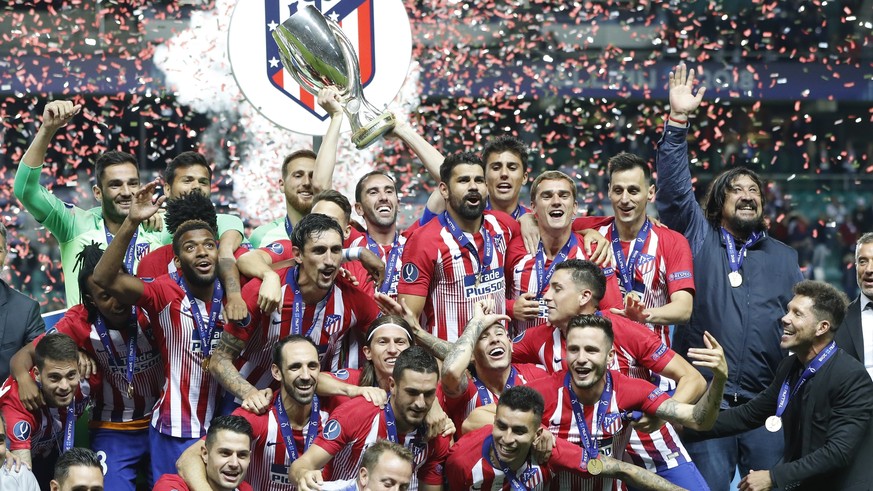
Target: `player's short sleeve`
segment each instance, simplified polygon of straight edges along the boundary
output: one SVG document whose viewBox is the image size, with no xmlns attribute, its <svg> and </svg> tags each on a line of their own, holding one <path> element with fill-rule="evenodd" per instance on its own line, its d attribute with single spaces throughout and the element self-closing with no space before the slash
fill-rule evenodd
<svg viewBox="0 0 873 491">
<path fill-rule="evenodd" d="M 665 344 L 658 335 L 648 328 L 630 320 L 616 316 L 611 316 L 612 324 L 621 323 L 622 334 L 620 344 L 644 367 L 654 372 L 661 372 L 677 354 Z"/>
<path fill-rule="evenodd" d="M 173 259 L 172 246 L 162 246 L 148 253 L 139 263 L 137 269 L 137 276 L 141 278 L 156 278 L 169 273 L 168 266 Z"/>
<path fill-rule="evenodd" d="M 227 322 L 223 331 L 243 341 L 248 341 L 263 321 L 264 317 L 258 304 L 258 296 L 260 287 L 262 283 L 260 279 L 254 278 L 246 283 L 241 292 L 244 301 L 249 314 L 246 318 L 239 322 Z"/>
<path fill-rule="evenodd" d="M 76 344 L 90 353 L 94 355 L 91 343 L 89 342 L 90 336 L 90 323 L 88 319 L 87 311 L 83 305 L 78 305 L 69 309 L 59 321 L 55 325 L 53 329 L 68 336 L 75 341 Z M 37 337 L 33 342 L 35 346 L 44 335 L 44 334 Z"/>
<path fill-rule="evenodd" d="M 353 300 L 353 309 L 356 324 L 355 327 L 360 332 L 365 333 L 369 330 L 369 326 L 382 314 L 379 308 L 371 296 L 357 289 L 351 289 L 351 293 Z"/>
<path fill-rule="evenodd" d="M 659 388 L 645 380 L 627 377 L 615 371 L 611 371 L 614 380 L 619 379 L 616 383 L 617 396 L 621 399 L 618 401 L 619 407 L 627 409 L 638 409 L 649 415 L 654 415 L 658 408 L 666 401 L 670 399 L 669 395 Z"/>
<path fill-rule="evenodd" d="M 693 294 L 695 290 L 693 264 L 693 260 L 690 247 L 686 238 L 677 232 L 670 231 L 667 246 L 664 252 L 664 256 L 666 265 L 666 279 L 668 294 L 669 295 L 682 290 L 689 290 Z"/>
<path fill-rule="evenodd" d="M 426 460 L 418 472 L 419 483 L 437 485 L 442 484 L 443 480 L 444 467 L 449 453 L 450 441 L 448 437 L 438 436 L 428 442 L 428 450 L 429 454 Z"/>
<path fill-rule="evenodd" d="M 434 229 L 432 224 L 415 232 L 406 242 L 402 256 L 402 264 L 398 286 L 398 294 L 402 295 L 406 294 L 424 297 L 428 296 L 431 280 L 436 265 L 435 254 L 439 253 L 438 244 L 434 243 L 434 235 L 428 232 Z"/>
<path fill-rule="evenodd" d="M 34 415 L 26 410 L 18 397 L 17 385 L 10 375 L 7 379 L 2 388 L 2 395 L 0 395 L 0 410 L 3 414 L 6 422 L 6 428 L 9 450 L 30 450 L 32 441 L 33 432 L 36 431 L 36 423 Z"/>
<path fill-rule="evenodd" d="M 551 454 L 548 464 L 551 470 L 558 471 L 578 472 L 582 470 L 582 464 L 583 454 L 582 447 L 560 438 L 556 438 L 556 442 Z"/>
<path fill-rule="evenodd" d="M 606 287 L 604 296 L 599 303 L 598 306 L 601 310 L 608 310 L 611 308 L 623 309 L 623 299 L 619 285 L 617 276 L 615 273 L 615 268 L 611 266 L 602 269 L 606 278 Z"/>
<path fill-rule="evenodd" d="M 361 411 L 362 405 L 354 399 L 338 407 L 331 413 L 331 417 L 324 425 L 322 431 L 313 442 L 331 455 L 334 456 L 348 444 L 353 442 L 357 438 L 364 438 L 365 435 L 358 435 L 358 433 L 369 431 L 369 418 L 374 416 L 373 411 Z M 371 403 L 365 401 L 367 405 Z"/>
<path fill-rule="evenodd" d="M 245 228 L 241 219 L 237 216 L 222 213 L 217 215 L 216 219 L 218 237 L 221 237 L 226 231 L 236 231 L 240 233 L 244 242 L 246 241 L 245 236 Z"/>
<path fill-rule="evenodd" d="M 522 332 L 515 337 L 512 342 L 512 362 L 522 364 L 537 364 L 541 363 L 538 350 L 542 347 L 540 341 L 540 336 L 538 336 L 539 327 L 534 327 Z"/>
<path fill-rule="evenodd" d="M 154 317 L 173 301 L 178 299 L 179 288 L 171 278 L 166 275 L 156 279 L 148 278 L 143 279 L 143 293 L 137 301 L 136 305 L 143 308 Z"/>
<path fill-rule="evenodd" d="M 257 249 L 267 253 L 270 257 L 273 264 L 286 260 L 294 258 L 291 240 L 278 240 Z"/>
<path fill-rule="evenodd" d="M 543 416 L 544 421 L 549 417 L 546 415 L 552 413 L 557 404 L 557 394 L 565 377 L 566 371 L 561 371 L 546 377 L 535 380 L 525 385 L 538 392 L 543 396 L 545 407 L 545 411 Z"/>
<path fill-rule="evenodd" d="M 610 224 L 614 217 L 587 216 L 589 217 L 580 217 L 573 220 L 572 229 L 576 232 L 591 229 L 596 230 L 603 226 Z"/>
</svg>

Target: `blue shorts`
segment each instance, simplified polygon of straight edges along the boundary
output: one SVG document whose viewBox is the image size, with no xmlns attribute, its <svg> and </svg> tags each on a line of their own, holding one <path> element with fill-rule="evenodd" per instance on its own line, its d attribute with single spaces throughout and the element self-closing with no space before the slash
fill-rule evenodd
<svg viewBox="0 0 873 491">
<path fill-rule="evenodd" d="M 144 470 L 150 489 L 154 481 L 150 477 L 151 468 L 148 464 L 149 456 L 149 429 L 128 431 L 102 428 L 90 430 L 90 441 L 91 449 L 95 451 L 103 466 L 104 474 L 104 488 L 113 490 L 130 491 L 135 491 L 137 474 L 140 469 Z"/>
<path fill-rule="evenodd" d="M 151 461 L 152 477 L 154 481 L 158 480 L 165 474 L 177 474 L 176 466 L 176 462 L 183 452 L 201 438 L 178 438 L 163 434 L 158 431 L 154 428 L 150 426 L 149 431 L 149 444 L 151 451 Z"/>
</svg>

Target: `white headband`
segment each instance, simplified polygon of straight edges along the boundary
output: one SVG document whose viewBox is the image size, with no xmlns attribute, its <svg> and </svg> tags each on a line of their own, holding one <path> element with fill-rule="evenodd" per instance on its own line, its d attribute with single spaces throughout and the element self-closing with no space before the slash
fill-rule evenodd
<svg viewBox="0 0 873 491">
<path fill-rule="evenodd" d="M 386 323 L 378 326 L 373 329 L 370 333 L 367 339 L 368 345 L 378 330 L 388 327 L 395 327 L 401 329 L 410 341 L 412 341 L 412 338 L 409 333 L 407 329 L 400 325 L 395 323 Z"/>
</svg>

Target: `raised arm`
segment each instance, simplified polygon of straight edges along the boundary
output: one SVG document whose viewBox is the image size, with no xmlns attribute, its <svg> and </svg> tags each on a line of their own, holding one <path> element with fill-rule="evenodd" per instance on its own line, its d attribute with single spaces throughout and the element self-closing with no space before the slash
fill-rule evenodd
<svg viewBox="0 0 873 491">
<path fill-rule="evenodd" d="M 224 309 L 228 320 L 234 322 L 241 322 L 247 314 L 245 303 L 241 295 L 240 275 L 234 253 L 240 246 L 243 240 L 243 234 L 236 230 L 227 230 L 219 237 L 218 260 L 218 275 L 227 292 L 227 303 Z"/>
<path fill-rule="evenodd" d="M 45 404 L 42 394 L 33 378 L 30 375 L 30 370 L 35 366 L 35 343 L 29 342 L 13 355 L 10 361 L 10 371 L 12 376 L 19 385 L 19 396 L 22 403 L 28 411 L 36 411 L 45 406 Z"/>
<path fill-rule="evenodd" d="M 123 272 L 123 260 L 130 241 L 140 224 L 157 212 L 164 200 L 165 195 L 153 200 L 153 195 L 158 181 L 152 181 L 138 190 L 133 197 L 128 215 L 124 221 L 94 269 L 93 280 L 97 285 L 106 290 L 121 303 L 129 305 L 135 305 L 144 292 L 144 286 L 142 280 L 132 275 Z"/>
<path fill-rule="evenodd" d="M 317 101 L 320 106 L 327 111 L 330 117 L 329 127 L 321 142 L 317 156 L 312 182 L 315 193 L 333 188 L 332 181 L 337 159 L 337 151 L 340 132 L 344 115 L 340 100 L 339 92 L 332 86 L 325 86 L 318 94 Z"/>
<path fill-rule="evenodd" d="M 15 196 L 34 217 L 40 223 L 44 222 L 55 208 L 63 209 L 64 205 L 61 201 L 40 184 L 40 174 L 46 155 L 47 149 L 58 129 L 64 126 L 76 115 L 80 112 L 81 106 L 68 101 L 52 101 L 45 106 L 43 114 L 43 122 L 19 164 L 15 177 L 13 188 Z M 62 242 L 70 239 L 61 231 L 51 229 L 52 233 L 58 236 L 58 240 Z"/>
<path fill-rule="evenodd" d="M 696 95 L 692 94 L 695 81 L 695 74 L 693 69 L 686 75 L 686 68 L 683 62 L 669 75 L 669 84 L 671 112 L 662 137 L 659 143 L 656 162 L 657 170 L 657 180 L 656 205 L 661 219 L 665 225 L 683 234 L 689 241 L 692 251 L 696 251 L 702 238 L 703 228 L 707 226 L 706 220 L 694 195 L 688 159 L 687 130 L 689 116 L 700 106 L 706 87 L 701 87 Z"/>
<path fill-rule="evenodd" d="M 654 414 L 662 419 L 697 430 L 706 430 L 712 428 L 718 416 L 728 371 L 723 349 L 709 332 L 704 332 L 704 348 L 690 348 L 688 352 L 689 358 L 693 359 L 693 364 L 702 367 L 710 368 L 713 373 L 713 380 L 701 399 L 694 405 L 680 402 L 670 398 L 658 407 Z"/>
<path fill-rule="evenodd" d="M 458 397 L 466 391 L 469 380 L 466 372 L 472 359 L 475 344 L 485 329 L 499 322 L 509 322 L 509 317 L 505 315 L 490 314 L 486 316 L 483 312 L 482 301 L 475 306 L 474 314 L 455 343 L 453 344 L 442 365 L 441 382 L 445 395 L 449 397 Z"/>
</svg>

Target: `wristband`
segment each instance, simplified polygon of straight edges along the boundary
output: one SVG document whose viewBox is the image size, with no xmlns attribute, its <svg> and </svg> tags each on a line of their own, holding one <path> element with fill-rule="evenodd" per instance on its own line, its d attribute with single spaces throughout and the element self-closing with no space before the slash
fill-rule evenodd
<svg viewBox="0 0 873 491">
<path fill-rule="evenodd" d="M 667 119 L 672 122 L 679 124 L 686 125 L 688 124 L 688 119 L 684 120 L 680 120 L 676 119 L 669 115 Z"/>
<path fill-rule="evenodd" d="M 360 259 L 362 252 L 364 248 L 362 247 L 351 247 L 353 248 L 343 249 L 343 262 L 355 261 Z"/>
</svg>

